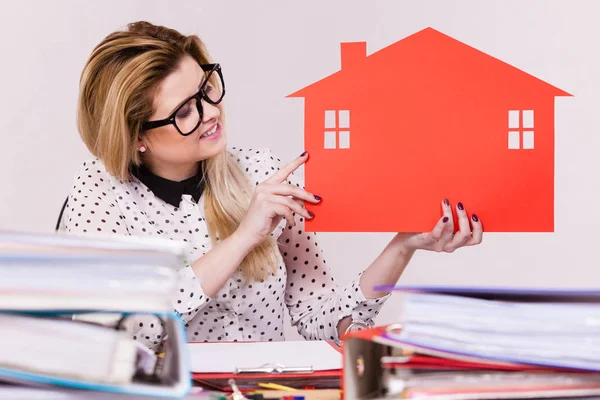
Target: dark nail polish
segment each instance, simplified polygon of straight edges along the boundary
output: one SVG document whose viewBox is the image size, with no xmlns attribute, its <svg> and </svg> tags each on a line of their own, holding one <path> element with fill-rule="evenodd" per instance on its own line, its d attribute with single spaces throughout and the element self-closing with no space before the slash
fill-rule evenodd
<svg viewBox="0 0 600 400">
<path fill-rule="evenodd" d="M 321 197 L 317 195 L 313 195 L 313 196 L 317 201 L 321 201 L 322 199 Z"/>
<path fill-rule="evenodd" d="M 308 213 L 311 219 L 312 218 L 314 217 L 314 213 L 310 211 L 308 211 Z"/>
<path fill-rule="evenodd" d="M 478 215 L 473 214 L 472 216 L 472 220 L 476 222 L 480 221 L 479 220 L 477 216 Z"/>
<path fill-rule="evenodd" d="M 464 207 L 462 203 L 460 202 L 459 201 L 458 205 L 457 205 L 459 210 L 464 210 Z"/>
<path fill-rule="evenodd" d="M 450 203 L 448 199 L 445 199 L 443 202 L 446 206 L 450 205 Z"/>
<path fill-rule="evenodd" d="M 307 151 L 306 151 L 302 153 L 301 156 L 302 157 L 304 157 L 307 153 Z"/>
<path fill-rule="evenodd" d="M 444 222 L 442 223 L 447 223 L 449 219 L 447 216 L 444 216 L 442 220 Z"/>
</svg>

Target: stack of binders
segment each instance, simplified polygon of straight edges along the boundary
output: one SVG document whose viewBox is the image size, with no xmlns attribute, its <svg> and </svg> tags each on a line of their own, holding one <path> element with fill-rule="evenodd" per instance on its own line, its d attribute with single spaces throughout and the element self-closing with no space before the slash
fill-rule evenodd
<svg viewBox="0 0 600 400">
<path fill-rule="evenodd" d="M 377 288 L 396 290 L 402 297 L 401 311 L 397 323 L 350 334 L 344 340 L 344 393 L 347 400 L 379 398 L 427 399 L 432 400 L 574 398 L 600 396 L 600 290 L 556 290 L 489 288 L 435 287 L 414 287 Z"/>
<path fill-rule="evenodd" d="M 16 395 L 22 389 L 47 390 L 49 395 L 61 390 L 65 396 L 79 393 L 83 399 L 102 395 L 134 397 L 183 398 L 191 391 L 191 381 L 184 328 L 179 316 L 173 312 L 171 301 L 178 286 L 177 268 L 183 265 L 181 246 L 175 242 L 133 238 L 96 238 L 59 234 L 37 234 L 17 232 L 0 232 L 0 341 L 3 345 L 0 358 L 0 397 Z M 163 346 L 160 355 L 134 339 L 123 327 L 126 320 L 140 315 L 155 317 L 164 327 Z M 89 321 L 112 321 L 108 323 L 97 323 Z"/>
</svg>

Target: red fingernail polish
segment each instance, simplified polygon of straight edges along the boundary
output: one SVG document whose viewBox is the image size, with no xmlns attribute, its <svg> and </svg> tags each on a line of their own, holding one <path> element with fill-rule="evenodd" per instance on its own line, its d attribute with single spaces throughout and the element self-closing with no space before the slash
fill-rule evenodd
<svg viewBox="0 0 600 400">
<path fill-rule="evenodd" d="M 314 213 L 313 213 L 310 211 L 308 211 L 308 213 L 311 219 L 312 218 L 314 217 Z"/>
<path fill-rule="evenodd" d="M 444 216 L 442 221 L 443 223 L 447 223 L 449 219 L 447 216 Z"/>
<path fill-rule="evenodd" d="M 462 203 L 460 201 L 458 204 L 458 209 L 460 210 L 464 210 L 464 207 Z"/>
<path fill-rule="evenodd" d="M 321 201 L 323 199 L 321 197 L 317 195 L 313 195 L 314 197 L 317 201 Z"/>
<path fill-rule="evenodd" d="M 448 206 L 450 203 L 448 199 L 446 199 L 443 201 L 446 206 Z"/>
<path fill-rule="evenodd" d="M 307 151 L 306 151 L 302 153 L 301 156 L 302 157 L 304 157 L 307 153 Z"/>
<path fill-rule="evenodd" d="M 477 216 L 478 215 L 473 214 L 472 216 L 472 220 L 476 222 L 480 221 L 479 220 Z"/>
</svg>

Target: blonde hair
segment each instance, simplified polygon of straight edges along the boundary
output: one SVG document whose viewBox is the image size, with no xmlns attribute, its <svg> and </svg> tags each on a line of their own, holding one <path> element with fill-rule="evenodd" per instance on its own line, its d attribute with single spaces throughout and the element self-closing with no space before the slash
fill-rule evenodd
<svg viewBox="0 0 600 400">
<path fill-rule="evenodd" d="M 141 124 L 151 117 L 153 110 L 153 96 L 160 83 L 171 73 L 175 71 L 184 56 L 190 56 L 200 64 L 211 63 L 204 43 L 195 35 L 185 36 L 172 29 L 141 21 L 129 24 L 127 30 L 112 33 L 96 46 L 86 63 L 81 76 L 77 116 L 77 126 L 82 139 L 89 151 L 103 162 L 108 172 L 121 180 L 131 180 L 130 167 L 142 162 L 137 150 L 137 143 L 142 133 Z M 205 196 L 205 209 L 207 225 L 213 244 L 228 237 L 237 229 L 245 214 L 252 195 L 252 184 L 231 156 L 226 151 L 209 159 L 201 161 L 206 183 Z M 269 273 L 273 274 L 277 265 L 276 244 L 271 236 L 251 250 L 244 259 L 241 266 L 245 278 L 263 281 Z"/>
</svg>

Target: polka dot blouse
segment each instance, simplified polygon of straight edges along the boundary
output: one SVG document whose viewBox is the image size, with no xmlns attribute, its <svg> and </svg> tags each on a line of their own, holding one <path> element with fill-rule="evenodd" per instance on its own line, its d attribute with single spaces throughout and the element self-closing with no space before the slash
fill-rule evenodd
<svg viewBox="0 0 600 400">
<path fill-rule="evenodd" d="M 182 283 L 173 300 L 173 308 L 185 321 L 188 341 L 271 341 L 284 340 L 283 324 L 286 308 L 292 323 L 306 340 L 339 340 L 336 326 L 340 319 L 351 315 L 352 320 L 371 326 L 382 305 L 390 295 L 375 299 L 366 299 L 359 286 L 360 274 L 345 287 L 338 287 L 327 264 L 315 233 L 303 232 L 303 218 L 296 214 L 296 227 L 287 226 L 284 219 L 272 234 L 277 238 L 279 247 L 279 268 L 264 280 L 245 283 L 238 269 L 214 297 L 207 297 L 189 264 L 209 251 L 211 247 L 204 212 L 204 196 L 200 196 L 197 203 L 192 195 L 182 194 L 178 207 L 160 198 L 137 178 L 124 182 L 108 174 L 101 162 L 96 159 L 84 162 L 76 177 L 61 224 L 60 231 L 94 234 L 143 235 L 163 237 L 185 242 L 187 261 L 178 272 Z M 233 148 L 229 152 L 256 185 L 269 177 L 283 165 L 268 149 L 248 150 Z M 160 344 L 163 333 L 160 322 L 145 316 L 128 320 L 127 327 L 134 338 L 153 348 Z M 296 175 L 291 174 L 288 183 L 302 187 Z"/>
</svg>

